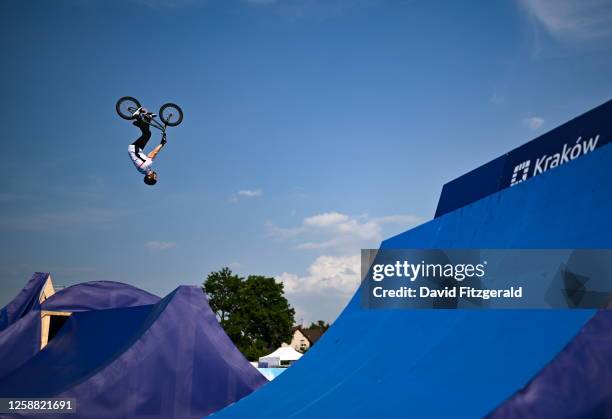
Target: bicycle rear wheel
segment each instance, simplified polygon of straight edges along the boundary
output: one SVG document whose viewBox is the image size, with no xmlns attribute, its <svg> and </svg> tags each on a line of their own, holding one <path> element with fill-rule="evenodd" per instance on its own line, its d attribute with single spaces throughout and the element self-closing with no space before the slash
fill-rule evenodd
<svg viewBox="0 0 612 419">
<path fill-rule="evenodd" d="M 135 118 L 133 114 L 137 109 L 141 107 L 139 101 L 132 97 L 126 96 L 119 99 L 116 104 L 116 110 L 120 117 L 127 120 L 131 120 Z"/>
<path fill-rule="evenodd" d="M 169 126 L 177 126 L 182 122 L 183 118 L 183 112 L 181 108 L 177 105 L 173 103 L 166 103 L 160 108 L 159 112 L 159 116 L 162 121 L 165 124 Z"/>
</svg>

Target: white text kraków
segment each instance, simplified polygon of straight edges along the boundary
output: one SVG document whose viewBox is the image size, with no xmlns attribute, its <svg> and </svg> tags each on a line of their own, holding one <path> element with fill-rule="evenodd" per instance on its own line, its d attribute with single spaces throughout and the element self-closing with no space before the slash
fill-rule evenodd
<svg viewBox="0 0 612 419">
<path fill-rule="evenodd" d="M 579 137 L 574 144 L 568 143 L 564 144 L 563 149 L 559 152 L 549 156 L 545 155 L 537 159 L 536 160 L 533 173 L 534 176 L 568 162 L 588 153 L 593 151 L 596 147 L 600 137 L 598 134 L 595 138 L 591 137 L 588 141 L 581 138 L 583 137 Z"/>
<path fill-rule="evenodd" d="M 375 281 L 381 281 L 386 278 L 396 277 L 409 279 L 412 283 L 419 278 L 433 278 L 448 279 L 453 278 L 458 281 L 462 281 L 467 278 L 482 278 L 485 274 L 486 261 L 479 264 L 455 264 L 425 263 L 424 261 L 414 264 L 407 261 L 397 261 L 393 264 L 376 264 L 372 266 L 372 279 Z"/>
</svg>

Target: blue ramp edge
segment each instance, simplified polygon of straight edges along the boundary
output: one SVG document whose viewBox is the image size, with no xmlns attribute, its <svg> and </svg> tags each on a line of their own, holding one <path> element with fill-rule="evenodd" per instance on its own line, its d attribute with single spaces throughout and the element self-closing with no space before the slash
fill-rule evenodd
<svg viewBox="0 0 612 419">
<path fill-rule="evenodd" d="M 540 371 L 580 332 L 586 322 L 596 313 L 592 310 L 500 310 L 476 311 L 454 310 L 423 311 L 363 310 L 360 306 L 357 292 L 339 318 L 312 350 L 280 377 L 239 402 L 215 414 L 214 418 L 321 418 L 355 417 L 359 418 L 426 417 L 474 418 L 486 415 L 528 383 Z M 612 147 L 603 147 L 597 151 L 511 188 L 498 192 L 383 242 L 381 248 L 608 248 L 612 246 L 612 225 L 607 221 L 612 211 L 612 183 L 609 173 L 612 162 Z"/>
<path fill-rule="evenodd" d="M 444 185 L 436 211 L 435 217 L 443 215 L 491 194 L 520 183 L 538 174 L 542 171 L 546 172 L 599 149 L 612 141 L 612 100 L 609 101 L 508 152 L 492 161 Z"/>
</svg>

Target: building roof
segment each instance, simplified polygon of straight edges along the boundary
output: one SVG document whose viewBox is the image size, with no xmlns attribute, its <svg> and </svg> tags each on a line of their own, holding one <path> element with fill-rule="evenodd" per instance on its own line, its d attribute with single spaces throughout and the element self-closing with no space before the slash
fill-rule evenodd
<svg viewBox="0 0 612 419">
<path fill-rule="evenodd" d="M 322 336 L 324 332 L 320 329 L 319 328 L 305 329 L 300 328 L 300 330 L 305 337 L 307 338 L 311 345 L 315 343 Z"/>
</svg>

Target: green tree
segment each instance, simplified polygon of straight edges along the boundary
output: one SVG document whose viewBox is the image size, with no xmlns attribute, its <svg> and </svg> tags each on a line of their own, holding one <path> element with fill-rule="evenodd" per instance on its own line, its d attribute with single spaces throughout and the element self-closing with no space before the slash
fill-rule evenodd
<svg viewBox="0 0 612 419">
<path fill-rule="evenodd" d="M 276 282 L 274 278 L 255 275 L 249 277 L 243 282 L 242 297 L 246 300 L 240 309 L 241 322 L 244 326 L 243 332 L 246 340 L 245 344 L 252 346 L 248 352 L 255 353 L 263 351 L 260 355 L 264 355 L 266 350 L 278 348 L 283 342 L 288 342 L 291 338 L 295 312 L 284 296 L 283 284 Z"/>
<path fill-rule="evenodd" d="M 217 316 L 222 326 L 224 327 L 231 314 L 236 312 L 239 305 L 239 299 L 238 299 L 242 278 L 234 274 L 228 267 L 224 267 L 219 271 L 210 273 L 203 285 L 203 290 L 208 296 L 209 300 L 209 304 Z"/>
<path fill-rule="evenodd" d="M 329 330 L 330 325 L 322 320 L 318 320 L 317 322 L 312 322 L 311 325 L 306 329 L 319 329 L 323 332 L 327 331 L 328 328 Z"/>
<path fill-rule="evenodd" d="M 230 338 L 248 359 L 253 360 L 280 346 L 282 342 L 291 340 L 295 312 L 284 296 L 283 283 L 277 283 L 274 278 L 254 275 L 244 279 L 237 276 L 227 267 L 222 270 L 209 274 L 203 285 L 203 290 L 208 296 L 210 306 L 217 315 L 221 324 Z"/>
</svg>

